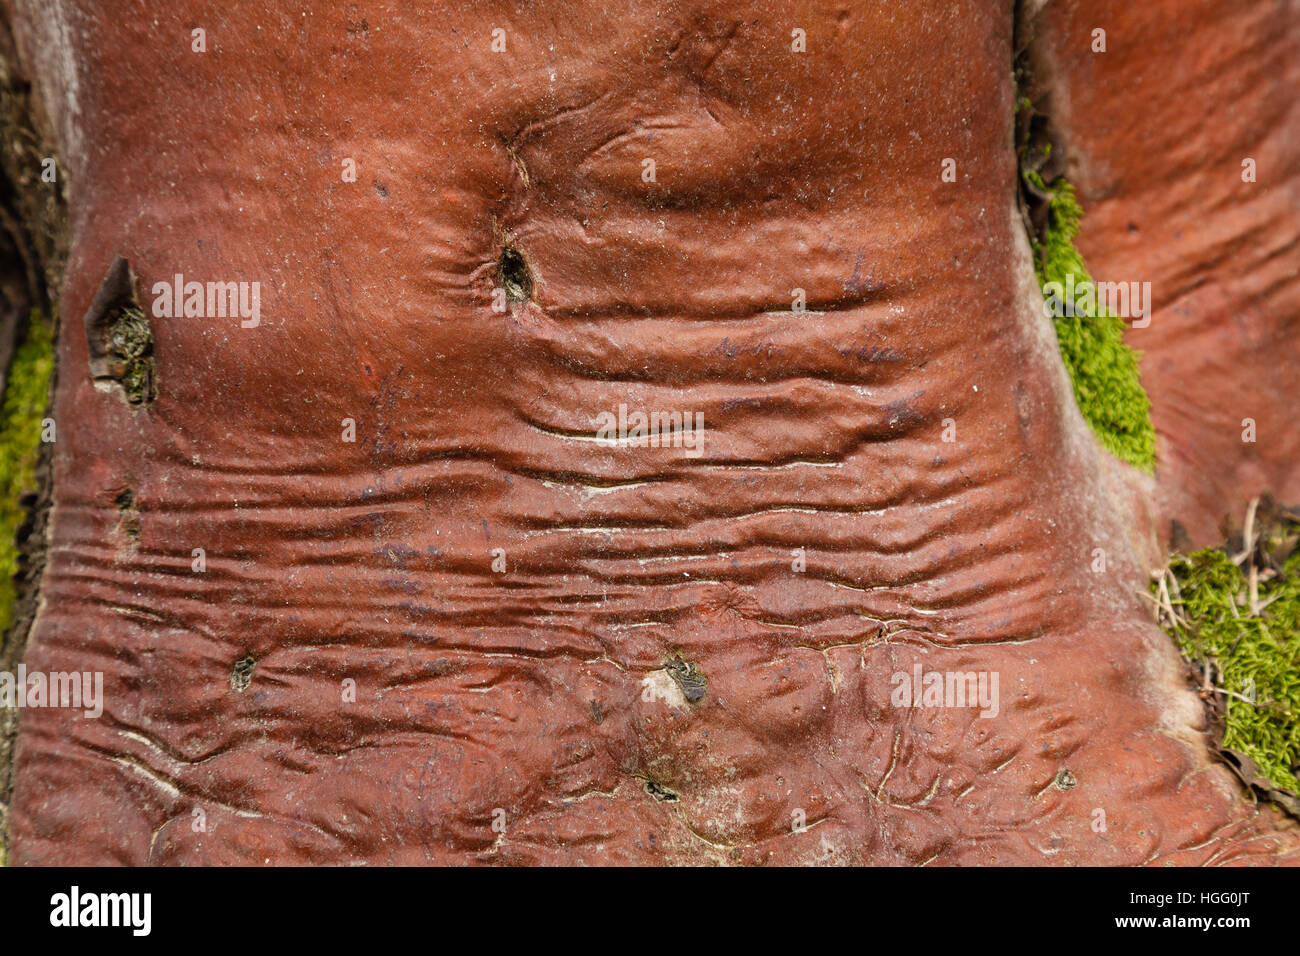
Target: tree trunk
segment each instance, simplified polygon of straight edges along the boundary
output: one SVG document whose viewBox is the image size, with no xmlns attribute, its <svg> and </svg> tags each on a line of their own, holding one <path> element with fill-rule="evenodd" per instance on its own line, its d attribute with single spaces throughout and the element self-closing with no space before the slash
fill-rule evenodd
<svg viewBox="0 0 1300 956">
<path fill-rule="evenodd" d="M 1184 864 L 1298 857 L 1300 832 L 1211 758 L 1203 710 L 1145 596 L 1173 536 L 1209 545 L 1254 494 L 1300 501 L 1294 404 L 1279 397 L 1299 373 L 1296 98 L 1300 38 L 1292 5 L 1154 2 L 653 4 L 559 3 L 415 12 L 406 4 L 167 3 L 132 19 L 91 0 L 7 0 L 15 56 L 55 134 L 69 198 L 71 246 L 59 299 L 52 498 L 33 623 L 9 636 L 28 671 L 102 673 L 102 716 L 63 706 L 19 710 L 9 834 L 12 863 L 595 863 Z M 1132 331 L 1158 437 L 1154 478 L 1109 456 L 1082 418 L 1038 288 L 1020 197 L 1014 64 L 1021 46 L 1087 216 L 1079 242 L 1096 276 L 1152 281 L 1152 324 Z M 638 442 L 638 412 L 693 425 Z M 1248 416 L 1264 438 L 1240 441 Z"/>
</svg>

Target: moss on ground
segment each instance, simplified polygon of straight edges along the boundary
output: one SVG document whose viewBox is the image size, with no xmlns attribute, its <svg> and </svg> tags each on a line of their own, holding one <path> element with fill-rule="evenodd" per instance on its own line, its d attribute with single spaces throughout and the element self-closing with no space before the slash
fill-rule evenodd
<svg viewBox="0 0 1300 956">
<path fill-rule="evenodd" d="M 6 632 L 10 625 L 16 593 L 13 577 L 17 571 L 19 554 L 15 535 L 25 518 L 22 502 L 23 493 L 36 489 L 36 469 L 40 451 L 42 423 L 47 407 L 49 386 L 54 363 L 52 329 L 37 311 L 32 311 L 10 366 L 0 412 L 0 633 Z"/>
<path fill-rule="evenodd" d="M 1150 402 L 1140 382 L 1139 353 L 1124 343 L 1125 321 L 1096 302 L 1085 302 L 1076 295 L 1074 314 L 1054 318 L 1057 338 L 1080 411 L 1105 448 L 1121 459 L 1150 474 L 1155 465 L 1155 434 L 1150 415 Z M 1072 185 L 1060 177 L 1048 187 L 1037 172 L 1025 169 L 1024 176 L 1034 189 L 1049 196 L 1048 223 L 1043 237 L 1033 239 L 1036 272 L 1041 287 L 1055 281 L 1065 286 L 1070 275 L 1076 288 L 1093 281 L 1074 242 L 1083 214 Z"/>
<path fill-rule="evenodd" d="M 1288 522 L 1266 532 L 1248 556 L 1238 555 L 1235 562 L 1224 549 L 1206 549 L 1172 559 L 1168 571 L 1153 583 L 1160 621 L 1202 680 L 1202 696 L 1223 719 L 1222 749 L 1240 752 L 1250 758 L 1274 789 L 1294 795 L 1300 794 L 1300 623 L 1300 549 L 1295 549 L 1300 523 Z"/>
</svg>

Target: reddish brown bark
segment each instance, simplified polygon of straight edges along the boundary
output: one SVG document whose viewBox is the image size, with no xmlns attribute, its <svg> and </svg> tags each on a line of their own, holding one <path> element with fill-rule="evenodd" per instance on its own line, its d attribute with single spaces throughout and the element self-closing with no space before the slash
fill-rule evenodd
<svg viewBox="0 0 1300 956">
<path fill-rule="evenodd" d="M 553 4 L 479 12 L 413 12 L 400 5 L 171 4 L 147 18 L 120 17 L 84 1 L 17 5 L 15 29 L 59 130 L 71 184 L 74 245 L 63 290 L 52 535 L 27 667 L 105 672 L 105 714 L 96 721 L 53 708 L 22 713 L 11 820 L 14 863 L 491 862 L 1205 863 L 1294 857 L 1300 838 L 1270 810 L 1257 811 L 1208 752 L 1200 707 L 1141 596 L 1164 522 L 1178 518 L 1200 535 L 1260 488 L 1294 494 L 1294 429 L 1267 396 L 1268 377 L 1294 376 L 1296 253 L 1277 208 L 1294 195 L 1296 144 L 1272 134 L 1254 194 L 1232 184 L 1243 123 L 1201 134 L 1192 97 L 1144 96 L 1129 68 L 1186 90 L 1211 60 L 1180 56 L 1185 43 L 1223 62 L 1214 95 L 1230 96 L 1229 66 L 1266 87 L 1256 125 L 1295 115 L 1277 104 L 1295 70 L 1296 37 L 1259 14 L 1175 16 L 1173 0 L 1147 5 L 1180 25 L 1144 62 L 1087 59 L 1077 5 L 1051 15 L 1090 220 L 1083 240 L 1096 272 L 1151 273 L 1161 309 L 1142 338 L 1164 456 L 1154 487 L 1105 455 L 1080 418 L 1036 288 L 1017 198 L 1011 2 L 880 4 Z M 157 401 L 137 409 L 94 385 L 83 322 L 116 256 L 125 257 L 146 311 L 158 281 L 260 281 L 261 319 L 153 318 Z M 1211 417 L 1182 431 L 1187 394 L 1168 385 L 1206 361 L 1204 341 L 1183 333 L 1182 307 L 1216 330 L 1242 320 L 1258 332 L 1228 365 L 1283 443 L 1242 451 Z M 598 414 L 619 407 L 703 412 L 706 448 L 613 448 L 590 441 Z M 999 713 L 891 704 L 894 674 L 923 670 L 997 673 Z M 1222 213 L 1250 259 L 1240 282 L 1207 245 L 1179 246 L 1184 194 Z M 1133 157 L 1124 137 L 1153 128 L 1174 146 L 1204 134 L 1215 159 L 1187 174 Z M 534 297 L 494 312 L 497 265 L 507 244 L 527 261 Z M 1119 4 L 1098 7 L 1114 50 L 1165 29 Z M 706 679 L 704 697 L 691 704 L 664 668 L 679 655 Z M 1139 204 L 1140 251 L 1115 239 Z M 1106 108 L 1127 118 L 1111 127 L 1080 122 Z M 792 289 L 805 289 L 809 313 L 791 312 Z M 206 29 L 207 53 L 191 52 L 192 29 Z"/>
</svg>

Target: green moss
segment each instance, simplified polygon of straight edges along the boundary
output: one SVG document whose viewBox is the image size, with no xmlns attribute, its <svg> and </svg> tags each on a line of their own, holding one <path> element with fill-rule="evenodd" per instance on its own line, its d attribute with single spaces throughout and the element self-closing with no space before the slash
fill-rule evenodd
<svg viewBox="0 0 1300 956">
<path fill-rule="evenodd" d="M 1155 434 L 1150 415 L 1150 402 L 1139 380 L 1139 354 L 1124 343 L 1125 322 L 1096 303 L 1085 303 L 1076 296 L 1076 314 L 1054 318 L 1058 342 L 1081 413 L 1103 445 L 1119 458 L 1150 474 L 1155 465 Z M 1054 281 L 1066 285 L 1068 276 L 1073 276 L 1074 287 L 1092 281 L 1084 262 L 1073 241 L 1078 233 L 1082 212 L 1072 186 L 1061 177 L 1048 188 L 1038 173 L 1025 169 L 1024 176 L 1035 189 L 1050 196 L 1047 228 L 1041 241 L 1034 240 L 1035 264 L 1040 287 Z"/>
<path fill-rule="evenodd" d="M 54 362 L 52 330 L 37 311 L 32 311 L 21 343 L 15 353 L 8 373 L 0 416 L 0 634 L 8 629 L 16 596 L 13 576 L 18 569 L 18 550 L 14 539 L 24 517 L 21 501 L 23 493 L 36 487 L 36 468 L 41 440 L 41 424 L 47 408 L 48 390 Z"/>
<path fill-rule="evenodd" d="M 1248 755 L 1276 789 L 1300 794 L 1300 688 L 1300 549 L 1290 555 L 1277 571 L 1258 575 L 1258 613 L 1251 614 L 1248 578 L 1223 550 L 1207 549 L 1173 560 L 1164 581 L 1174 615 L 1162 614 L 1162 622 L 1186 658 L 1211 675 L 1219 674 L 1210 692 L 1226 701 L 1223 747 Z M 1161 596 L 1159 579 L 1155 586 L 1158 602 Z"/>
</svg>

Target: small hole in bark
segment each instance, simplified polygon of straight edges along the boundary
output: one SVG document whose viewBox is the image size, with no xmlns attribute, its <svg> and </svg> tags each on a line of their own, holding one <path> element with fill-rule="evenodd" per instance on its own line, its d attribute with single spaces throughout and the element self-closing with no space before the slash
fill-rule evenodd
<svg viewBox="0 0 1300 956">
<path fill-rule="evenodd" d="M 501 281 L 508 301 L 521 302 L 528 301 L 533 295 L 533 281 L 525 259 L 517 250 L 507 245 L 503 250 L 499 265 Z"/>
<path fill-rule="evenodd" d="M 83 324 L 87 335 L 91 373 L 98 387 L 118 390 L 130 406 L 143 406 L 156 398 L 156 366 L 150 321 L 134 294 L 134 280 L 127 261 L 119 255 L 109 268 Z"/>
<path fill-rule="evenodd" d="M 699 703 L 706 696 L 707 684 L 706 678 L 699 673 L 694 663 L 684 660 L 678 655 L 665 663 L 664 669 L 678 686 L 688 703 L 693 704 Z"/>
<path fill-rule="evenodd" d="M 664 802 L 677 802 L 679 798 L 676 792 L 667 787 L 652 780 L 647 779 L 644 788 L 647 794 L 648 794 L 657 801 Z"/>
<path fill-rule="evenodd" d="M 139 519 L 134 500 L 133 492 L 129 488 L 123 490 L 115 497 L 114 502 L 119 512 L 119 527 L 133 545 L 138 543 L 140 535 Z"/>
<path fill-rule="evenodd" d="M 108 338 L 109 360 L 108 375 L 122 387 L 130 405 L 140 405 L 152 401 L 155 396 L 153 381 L 154 375 L 153 349 L 150 325 L 142 309 L 132 304 L 122 304 L 109 310 L 106 320 L 110 332 Z"/>
<path fill-rule="evenodd" d="M 1067 768 L 1063 768 L 1056 776 L 1053 784 L 1060 790 L 1065 791 L 1071 789 L 1077 785 L 1077 779 L 1073 773 Z"/>
<path fill-rule="evenodd" d="M 243 692 L 249 687 L 256 662 L 255 658 L 250 654 L 241 659 L 234 664 L 230 677 L 230 687 L 237 692 Z"/>
</svg>

